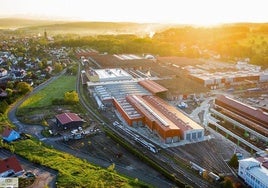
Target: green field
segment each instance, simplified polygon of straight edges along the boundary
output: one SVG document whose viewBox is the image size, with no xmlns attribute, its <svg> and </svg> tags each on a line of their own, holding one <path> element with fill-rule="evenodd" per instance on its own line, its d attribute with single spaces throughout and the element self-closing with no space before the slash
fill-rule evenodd
<svg viewBox="0 0 268 188">
<path fill-rule="evenodd" d="M 19 108 L 19 110 L 21 110 L 27 108 L 39 108 L 46 107 L 51 105 L 53 100 L 55 99 L 59 99 L 59 98 L 63 99 L 64 97 L 65 92 L 75 90 L 75 88 L 76 76 L 61 76 L 56 80 L 51 83 L 46 87 L 26 100 L 25 100 Z"/>
<path fill-rule="evenodd" d="M 148 186 L 136 180 L 131 180 L 125 177 L 121 176 L 114 171 L 113 167 L 109 167 L 105 169 L 92 165 L 85 160 L 82 160 L 73 156 L 69 154 L 60 152 L 52 148 L 47 147 L 40 142 L 36 140 L 29 139 L 13 143 L 13 145 L 8 145 L 1 142 L 0 146 L 3 146 L 9 148 L 11 147 L 13 151 L 22 156 L 33 162 L 49 167 L 58 171 L 59 172 L 57 180 L 57 187 L 115 187 L 113 188 L 122 187 L 126 188 L 131 187 L 148 187 Z"/>
</svg>

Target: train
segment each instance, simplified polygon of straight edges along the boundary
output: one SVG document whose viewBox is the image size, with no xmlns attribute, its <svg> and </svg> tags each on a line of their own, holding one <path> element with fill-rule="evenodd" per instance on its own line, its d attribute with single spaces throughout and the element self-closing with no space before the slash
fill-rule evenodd
<svg viewBox="0 0 268 188">
<path fill-rule="evenodd" d="M 119 129 L 125 132 L 123 133 L 125 133 L 138 143 L 142 146 L 144 147 L 153 153 L 157 153 L 158 151 L 158 149 L 152 144 L 146 141 L 138 135 L 133 132 L 130 130 L 124 127 L 116 121 L 116 122 L 113 123 L 113 125 L 119 128 L 121 128 Z"/>
<path fill-rule="evenodd" d="M 191 161 L 190 162 L 191 168 L 195 169 L 195 170 L 199 171 L 200 176 L 201 175 L 205 172 L 206 172 L 206 169 L 205 169 L 201 167 L 195 163 Z"/>
<path fill-rule="evenodd" d="M 158 151 L 158 149 L 152 144 L 140 138 L 138 139 L 139 138 L 135 139 L 135 141 L 147 149 L 153 153 L 157 153 Z"/>
<path fill-rule="evenodd" d="M 211 172 L 207 175 L 210 177 L 215 181 L 221 180 L 220 179 L 220 177 L 216 174 L 212 172 Z"/>
</svg>

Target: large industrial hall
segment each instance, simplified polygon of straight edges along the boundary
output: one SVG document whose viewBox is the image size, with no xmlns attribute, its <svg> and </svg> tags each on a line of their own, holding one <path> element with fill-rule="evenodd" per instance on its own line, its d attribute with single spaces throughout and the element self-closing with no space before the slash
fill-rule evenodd
<svg viewBox="0 0 268 188">
<path fill-rule="evenodd" d="M 166 144 L 173 143 L 177 143 L 184 140 L 189 142 L 200 141 L 204 141 L 204 128 L 192 120 L 187 116 L 171 105 L 164 100 L 167 90 L 166 88 L 147 78 L 138 80 L 134 78 L 124 70 L 119 68 L 117 69 L 92 69 L 87 74 L 90 81 L 87 84 L 90 92 L 97 102 L 99 109 L 104 109 L 108 106 L 114 106 L 127 125 L 133 128 L 146 126 L 146 127 L 160 138 L 161 142 Z"/>
<path fill-rule="evenodd" d="M 268 113 L 259 109 L 247 105 L 227 96 L 220 95 L 219 94 L 215 100 L 215 106 L 220 112 L 237 121 L 252 129 L 265 136 L 268 136 Z"/>
</svg>

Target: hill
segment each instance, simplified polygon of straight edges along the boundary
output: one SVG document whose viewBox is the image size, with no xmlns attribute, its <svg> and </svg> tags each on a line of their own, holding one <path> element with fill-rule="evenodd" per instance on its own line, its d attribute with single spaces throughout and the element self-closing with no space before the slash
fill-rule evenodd
<svg viewBox="0 0 268 188">
<path fill-rule="evenodd" d="M 83 21 L 85 22 L 77 21 L 78 22 L 70 21 L 64 21 L 42 20 L 25 19 L 15 18 L 2 18 L 0 21 L 0 29 L 4 29 L 4 30 L 8 29 L 15 30 L 15 29 L 21 31 L 25 33 L 39 33 L 45 30 L 49 33 L 53 35 L 58 34 L 77 34 L 84 35 L 115 34 L 132 34 L 143 35 L 152 32 L 160 31 L 162 29 L 166 29 L 168 25 L 164 24 L 150 23 L 141 23 L 119 22 L 91 22 Z"/>
<path fill-rule="evenodd" d="M 48 24 L 63 23 L 59 21 L 45 20 L 34 20 L 30 19 L 14 18 L 0 18 L 0 29 L 16 29 L 35 26 L 46 25 Z"/>
</svg>

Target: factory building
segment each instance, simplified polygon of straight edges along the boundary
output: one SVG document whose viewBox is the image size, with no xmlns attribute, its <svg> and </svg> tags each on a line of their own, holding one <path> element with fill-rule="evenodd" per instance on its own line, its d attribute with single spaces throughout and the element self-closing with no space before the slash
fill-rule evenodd
<svg viewBox="0 0 268 188">
<path fill-rule="evenodd" d="M 185 67 L 192 79 L 194 79 L 206 87 L 212 89 L 221 88 L 227 86 L 233 86 L 243 84 L 251 84 L 261 82 L 268 82 L 268 71 L 261 71 L 261 68 L 262 67 L 250 64 L 246 61 L 240 61 L 235 64 L 231 63 L 209 62 L 202 64 L 196 65 L 195 67 L 191 66 Z"/>
<path fill-rule="evenodd" d="M 113 101 L 113 97 L 110 92 L 109 92 L 105 86 L 99 85 L 100 86 L 95 86 L 95 93 L 93 95 L 98 104 L 99 107 L 104 105 L 109 106 Z"/>
<path fill-rule="evenodd" d="M 87 76 L 91 83 L 92 82 L 103 82 L 114 81 L 131 80 L 132 78 L 132 76 L 122 69 L 118 68 L 114 69 L 89 69 L 86 73 Z"/>
<path fill-rule="evenodd" d="M 143 122 L 144 116 L 135 109 L 125 98 L 120 98 L 122 99 L 116 98 L 118 99 L 114 99 L 114 106 L 115 106 L 117 110 L 121 115 L 127 123 L 129 125 L 133 127 L 143 126 Z"/>
<path fill-rule="evenodd" d="M 63 114 L 59 114 L 55 116 L 56 120 L 56 122 L 57 126 L 65 130 L 68 129 L 79 128 L 77 127 L 82 126 L 85 121 L 78 116 L 77 114 L 73 113 L 61 113 Z"/>
<path fill-rule="evenodd" d="M 122 99 L 125 99 L 125 96 L 133 94 L 144 95 L 151 95 L 151 93 L 141 86 L 136 82 L 117 82 L 115 83 L 108 83 L 101 85 L 96 85 L 90 86 L 90 92 L 92 96 L 94 96 L 95 99 L 98 105 L 99 109 L 103 109 L 108 106 L 115 105 L 117 106 L 121 103 L 118 101 L 122 101 Z M 121 107 L 124 108 L 124 106 Z"/>
<path fill-rule="evenodd" d="M 164 143 L 171 143 L 183 140 L 192 141 L 200 141 L 204 139 L 204 129 L 199 125 L 174 107 L 173 107 L 160 98 L 166 95 L 167 89 L 153 81 L 148 79 L 139 81 L 135 80 L 127 73 L 121 69 L 96 69 L 92 75 L 98 75 L 99 81 L 94 83 L 90 82 L 88 84 L 90 92 L 97 102 L 99 109 L 104 109 L 109 106 L 113 105 L 129 126 L 136 127 L 147 126 L 152 131 L 159 136 Z"/>
<path fill-rule="evenodd" d="M 221 88 L 225 86 L 232 85 L 232 86 L 241 84 L 242 82 L 247 83 L 263 81 L 268 81 L 268 79 L 266 79 L 266 75 L 265 73 L 253 72 L 244 71 L 241 71 L 237 72 L 223 72 L 209 73 L 205 72 L 201 73 L 194 73 L 190 74 L 193 78 L 206 87 L 213 89 L 217 88 Z"/>
<path fill-rule="evenodd" d="M 138 96 L 140 95 L 127 95 L 126 99 L 138 112 L 144 116 L 143 120 L 143 124 L 147 126 L 151 130 L 160 136 L 164 143 L 168 143 L 177 142 L 181 140 L 189 140 L 187 141 L 196 140 L 202 140 L 204 136 L 204 129 L 199 125 L 188 117 L 176 109 L 175 107 L 171 106 L 159 97 L 150 95 Z"/>
<path fill-rule="evenodd" d="M 250 187 L 255 188 L 268 188 L 268 158 L 256 158 L 258 159 L 252 158 L 249 158 L 245 159 L 239 160 L 239 165 L 238 174 Z"/>
<path fill-rule="evenodd" d="M 216 99 L 215 100 L 215 106 L 217 110 L 235 120 L 258 132 L 263 135 L 268 136 L 268 113 L 263 111 L 260 109 L 255 108 L 236 100 L 227 96 L 222 95 L 218 95 Z"/>
<path fill-rule="evenodd" d="M 143 87 L 149 91 L 154 95 L 160 96 L 161 97 L 165 97 L 168 90 L 166 88 L 151 80 L 144 80 L 137 82 Z"/>
</svg>

